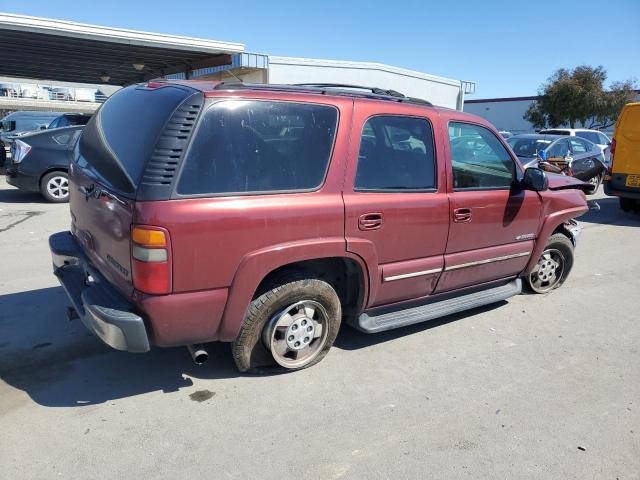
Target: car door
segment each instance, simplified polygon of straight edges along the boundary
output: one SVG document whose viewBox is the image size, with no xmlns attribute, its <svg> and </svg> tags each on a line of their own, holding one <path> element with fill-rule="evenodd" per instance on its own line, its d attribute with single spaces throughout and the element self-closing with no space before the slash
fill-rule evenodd
<svg viewBox="0 0 640 480">
<path fill-rule="evenodd" d="M 571 171 L 573 176 L 584 181 L 588 181 L 601 174 L 604 167 L 604 155 L 598 146 L 588 141 L 578 137 L 572 137 L 570 140 L 570 145 L 572 161 L 571 162 Z"/>
<path fill-rule="evenodd" d="M 364 102 L 355 106 L 352 136 L 352 150 L 346 176 L 343 196 L 345 205 L 345 233 L 348 250 L 364 258 L 371 269 L 368 307 L 424 297 L 432 293 L 442 271 L 449 224 L 449 208 L 443 167 L 438 164 L 438 151 L 434 139 L 437 114 L 416 107 L 416 115 L 400 115 L 390 110 L 389 114 L 374 113 Z"/>
<path fill-rule="evenodd" d="M 449 149 L 451 186 L 448 193 L 451 211 L 450 226 L 445 254 L 445 267 L 435 292 L 443 292 L 516 276 L 524 269 L 532 252 L 535 239 L 539 230 L 541 207 L 541 198 L 536 192 L 519 189 L 516 180 L 522 173 L 518 164 L 492 130 L 485 126 L 453 120 L 449 125 Z M 458 139 L 474 136 L 478 139 L 472 143 Z"/>
</svg>

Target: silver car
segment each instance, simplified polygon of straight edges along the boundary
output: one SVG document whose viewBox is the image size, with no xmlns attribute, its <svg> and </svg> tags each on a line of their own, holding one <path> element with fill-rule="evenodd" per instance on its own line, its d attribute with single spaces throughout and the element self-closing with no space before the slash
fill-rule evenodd
<svg viewBox="0 0 640 480">
<path fill-rule="evenodd" d="M 508 144 L 519 158 L 525 168 L 541 166 L 542 161 L 549 164 L 563 173 L 592 184 L 594 186 L 589 193 L 595 193 L 602 181 L 606 168 L 604 155 L 599 146 L 583 138 L 575 136 L 535 134 L 518 134 L 506 140 Z"/>
<path fill-rule="evenodd" d="M 611 141 L 607 135 L 597 130 L 587 129 L 556 128 L 554 129 L 548 129 L 542 130 L 538 133 L 546 134 L 576 136 L 587 140 L 595 144 L 600 148 L 604 155 L 605 161 L 605 165 L 610 166 L 610 159 L 611 155 L 610 151 Z"/>
</svg>

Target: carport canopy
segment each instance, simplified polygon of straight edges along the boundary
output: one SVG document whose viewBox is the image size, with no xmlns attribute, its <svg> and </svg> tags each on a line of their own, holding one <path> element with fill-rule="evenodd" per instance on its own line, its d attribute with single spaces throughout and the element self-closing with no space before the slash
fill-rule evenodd
<svg viewBox="0 0 640 480">
<path fill-rule="evenodd" d="M 198 69 L 232 64 L 231 54 L 244 52 L 243 44 L 106 27 L 42 18 L 0 13 L 0 49 L 2 56 L 0 63 L 0 75 L 4 76 L 86 83 L 104 83 L 122 86 L 176 73 L 186 73 Z"/>
</svg>

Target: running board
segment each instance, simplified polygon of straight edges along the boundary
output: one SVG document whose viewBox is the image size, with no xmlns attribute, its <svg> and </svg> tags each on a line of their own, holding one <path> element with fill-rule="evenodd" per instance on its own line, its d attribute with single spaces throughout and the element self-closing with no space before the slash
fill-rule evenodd
<svg viewBox="0 0 640 480">
<path fill-rule="evenodd" d="M 375 316 L 364 313 L 350 322 L 354 327 L 366 333 L 375 333 L 427 321 L 504 300 L 520 293 L 522 289 L 522 281 L 518 278 L 504 285 L 460 296 L 438 301 L 421 306 L 380 314 Z"/>
</svg>

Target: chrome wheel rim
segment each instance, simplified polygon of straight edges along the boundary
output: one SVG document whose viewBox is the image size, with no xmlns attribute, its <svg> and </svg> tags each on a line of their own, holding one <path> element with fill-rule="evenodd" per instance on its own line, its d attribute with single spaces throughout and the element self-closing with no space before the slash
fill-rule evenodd
<svg viewBox="0 0 640 480">
<path fill-rule="evenodd" d="M 61 176 L 55 176 L 48 180 L 46 187 L 47 191 L 53 198 L 60 199 L 66 198 L 69 194 L 68 178 Z"/>
<path fill-rule="evenodd" d="M 265 326 L 262 333 L 262 339 L 267 349 L 269 349 L 274 359 L 280 366 L 291 369 L 303 367 L 311 362 L 319 355 L 326 343 L 328 331 L 327 324 L 328 315 L 323 306 L 317 302 L 310 300 L 302 300 L 287 307 L 270 319 Z"/>
<path fill-rule="evenodd" d="M 549 291 L 558 286 L 563 276 L 565 265 L 565 258 L 561 251 L 557 249 L 546 249 L 543 253 L 535 267 L 529 276 L 531 288 L 538 293 L 544 293 Z"/>
<path fill-rule="evenodd" d="M 595 187 L 597 187 L 599 184 L 599 177 L 597 176 L 590 178 L 588 182 Z"/>
</svg>

